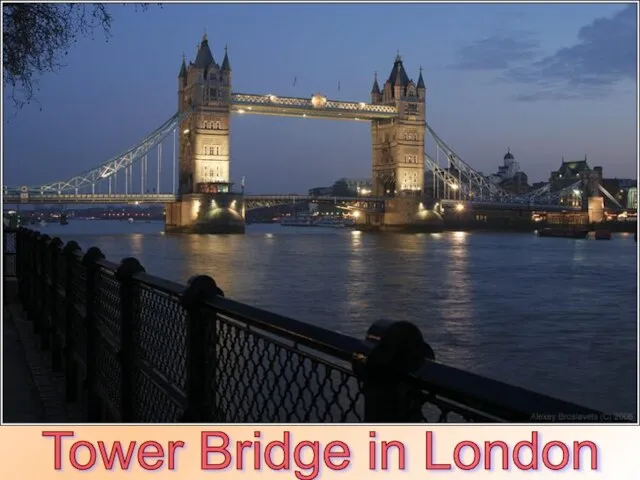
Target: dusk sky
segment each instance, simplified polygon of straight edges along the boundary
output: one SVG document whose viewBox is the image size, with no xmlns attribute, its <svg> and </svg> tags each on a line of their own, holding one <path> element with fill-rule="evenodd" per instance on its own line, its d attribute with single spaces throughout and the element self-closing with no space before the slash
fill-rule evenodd
<svg viewBox="0 0 640 480">
<path fill-rule="evenodd" d="M 603 165 L 605 177 L 636 178 L 636 4 L 574 5 L 234 5 L 199 4 L 193 5 L 166 5 L 137 13 L 132 6 L 113 6 L 112 36 L 107 44 L 102 33 L 82 40 L 70 52 L 61 71 L 40 77 L 39 105 L 30 105 L 15 115 L 9 103 L 4 106 L 4 185 L 36 185 L 67 178 L 95 166 L 133 146 L 177 111 L 177 77 L 183 52 L 192 61 L 205 28 L 216 61 L 220 64 L 227 44 L 235 92 L 307 97 L 317 92 L 338 100 L 369 101 L 374 70 L 383 82 L 389 74 L 398 49 L 410 76 L 415 80 L 422 65 L 427 89 L 427 122 L 464 160 L 487 175 L 496 171 L 508 146 L 532 182 L 546 180 L 563 159 L 583 159 L 586 153 L 590 166 Z M 329 185 L 341 177 L 371 177 L 370 127 L 369 123 L 235 115 L 232 124 L 231 176 L 236 184 L 244 175 L 251 193 L 304 192 L 311 187 Z M 166 167 L 163 186 L 170 188 L 170 175 Z"/>
</svg>

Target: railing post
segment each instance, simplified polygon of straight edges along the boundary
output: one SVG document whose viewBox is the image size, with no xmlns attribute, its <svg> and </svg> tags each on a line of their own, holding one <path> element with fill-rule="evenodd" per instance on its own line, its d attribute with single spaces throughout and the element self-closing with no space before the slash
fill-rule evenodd
<svg viewBox="0 0 640 480">
<path fill-rule="evenodd" d="M 29 243 L 31 231 L 21 227 L 18 234 L 19 240 L 19 245 L 17 248 L 17 253 L 19 257 L 19 273 L 18 280 L 19 284 L 18 291 L 21 305 L 24 310 L 27 311 L 29 296 L 29 271 L 31 258 L 30 251 L 30 243 Z"/>
<path fill-rule="evenodd" d="M 133 386 L 134 380 L 133 373 L 135 366 L 135 347 L 134 343 L 135 325 L 137 313 L 137 305 L 139 301 L 139 292 L 134 280 L 134 276 L 139 273 L 145 272 L 145 270 L 137 259 L 130 257 L 122 260 L 115 274 L 120 286 L 121 324 L 120 353 L 119 357 L 122 369 L 121 388 L 121 421 L 125 423 L 134 423 L 134 390 Z"/>
<path fill-rule="evenodd" d="M 90 247 L 81 259 L 81 263 L 85 269 L 85 310 L 84 327 L 86 335 L 86 368 L 84 386 L 87 398 L 87 418 L 88 422 L 99 422 L 102 420 L 101 416 L 102 405 L 99 397 L 96 393 L 95 388 L 97 380 L 97 365 L 96 358 L 98 348 L 97 341 L 98 332 L 96 326 L 96 279 L 99 274 L 100 266 L 96 263 L 105 257 L 98 247 Z M 77 378 L 73 382 L 77 382 Z M 75 373 L 77 376 L 77 369 Z"/>
<path fill-rule="evenodd" d="M 46 318 L 48 314 L 47 310 L 48 274 L 46 264 L 46 245 L 50 238 L 45 234 L 40 234 L 36 237 L 35 254 L 34 256 L 36 261 L 34 272 L 35 276 L 34 280 L 35 290 L 35 294 L 33 299 L 35 307 L 34 314 L 34 333 L 41 335 L 42 338 L 46 331 Z M 41 337 L 41 348 L 48 348 Z"/>
<path fill-rule="evenodd" d="M 74 241 L 69 241 L 62 250 L 62 254 L 64 261 L 64 309 L 65 311 L 63 324 L 60 327 L 64 341 L 63 354 L 65 374 L 65 399 L 69 402 L 73 402 L 77 399 L 78 379 L 78 367 L 75 359 L 74 336 L 73 328 L 74 322 L 74 318 L 79 315 L 74 303 L 73 284 L 73 269 L 74 263 L 78 261 L 80 249 L 79 245 Z"/>
<path fill-rule="evenodd" d="M 424 342 L 421 332 L 413 323 L 402 321 L 396 322 L 381 320 L 372 325 L 368 330 L 364 344 L 364 354 L 355 356 L 353 364 L 354 371 L 361 382 L 365 401 L 365 423 L 409 423 L 422 421 L 422 402 L 418 391 L 406 381 L 406 375 L 419 369 L 427 359 L 434 360 L 435 356 L 430 346 Z"/>
<path fill-rule="evenodd" d="M 203 300 L 225 295 L 210 276 L 203 275 L 190 278 L 182 297 L 182 304 L 187 311 L 186 334 L 186 383 L 187 407 L 184 413 L 183 422 L 200 422 L 221 421 L 217 417 L 217 380 L 216 376 L 217 354 L 216 350 L 217 338 L 217 325 L 216 312 L 203 308 Z"/>
<path fill-rule="evenodd" d="M 60 339 L 58 332 L 61 326 L 61 316 L 62 312 L 58 311 L 59 283 L 60 276 L 59 271 L 60 259 L 63 243 L 60 238 L 56 237 L 48 243 L 48 256 L 50 272 L 48 298 L 49 296 L 50 314 L 48 324 L 48 328 L 43 337 L 43 344 L 50 342 L 51 348 L 52 371 L 59 372 L 62 370 L 62 352 Z"/>
<path fill-rule="evenodd" d="M 33 323 L 32 327 L 35 331 L 36 327 L 34 318 L 36 314 L 35 310 L 36 308 L 36 278 L 37 280 L 36 265 L 37 261 L 36 254 L 36 238 L 39 234 L 34 231 L 27 231 L 25 234 L 25 268 L 23 272 L 25 279 L 25 286 L 24 290 L 25 296 L 23 306 L 27 314 L 27 319 Z"/>
</svg>

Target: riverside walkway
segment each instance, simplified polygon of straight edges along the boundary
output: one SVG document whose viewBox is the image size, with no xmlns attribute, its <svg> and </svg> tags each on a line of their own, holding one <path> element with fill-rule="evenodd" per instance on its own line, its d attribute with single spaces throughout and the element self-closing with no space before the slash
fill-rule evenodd
<svg viewBox="0 0 640 480">
<path fill-rule="evenodd" d="M 560 412 L 579 422 L 601 422 L 605 417 L 601 412 L 467 372 L 438 362 L 435 353 L 414 324 L 407 322 L 379 321 L 372 324 L 365 338 L 355 338 L 227 299 L 211 277 L 197 276 L 184 286 L 147 274 L 135 257 L 113 264 L 94 246 L 83 253 L 75 242 L 64 242 L 27 229 L 3 230 L 5 299 L 16 298 L 7 296 L 9 282 L 17 284 L 17 301 L 2 302 L 13 326 L 3 334 L 9 339 L 2 363 L 14 365 L 8 378 L 15 383 L 6 392 L 5 421 L 90 422 L 323 423 L 398 423 L 479 421 L 484 422 L 529 422 L 556 418 Z"/>
<path fill-rule="evenodd" d="M 2 416 L 4 422 L 13 423 L 41 423 L 46 420 L 43 403 L 32 375 L 32 369 L 27 359 L 25 349 L 20 340 L 18 331 L 10 312 L 10 307 L 5 303 L 3 309 L 2 367 L 3 371 L 3 407 Z M 11 300 L 5 293 L 3 297 L 3 303 Z"/>
</svg>

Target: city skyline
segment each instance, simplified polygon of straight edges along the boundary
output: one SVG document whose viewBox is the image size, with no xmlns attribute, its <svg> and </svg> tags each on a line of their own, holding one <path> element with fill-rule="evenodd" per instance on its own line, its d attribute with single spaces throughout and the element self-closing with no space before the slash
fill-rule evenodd
<svg viewBox="0 0 640 480">
<path fill-rule="evenodd" d="M 111 6 L 114 19 L 111 39 L 83 39 L 69 53 L 61 72 L 40 77 L 39 105 L 28 105 L 14 116 L 5 94 L 3 167 L 5 185 L 36 185 L 64 179 L 91 168 L 128 149 L 172 115 L 177 108 L 177 77 L 183 52 L 192 61 L 205 29 L 216 61 L 220 62 L 228 44 L 235 92 L 307 97 L 317 92 L 338 100 L 368 101 L 375 72 L 384 83 L 398 51 L 410 76 L 416 81 L 422 66 L 427 90 L 427 121 L 464 160 L 486 175 L 496 171 L 508 147 L 531 182 L 546 181 L 563 159 L 580 161 L 587 154 L 591 166 L 603 165 L 605 177 L 636 177 L 636 135 L 636 5 L 595 5 L 230 5 L 200 4 L 196 5 L 167 5 L 137 13 L 132 6 Z M 340 177 L 369 177 L 371 170 L 371 138 L 368 123 L 235 115 L 231 124 L 231 178 L 236 184 L 246 175 L 249 191 L 262 193 L 297 192 L 331 183 Z M 165 171 L 163 186 L 170 186 L 170 175 Z"/>
</svg>

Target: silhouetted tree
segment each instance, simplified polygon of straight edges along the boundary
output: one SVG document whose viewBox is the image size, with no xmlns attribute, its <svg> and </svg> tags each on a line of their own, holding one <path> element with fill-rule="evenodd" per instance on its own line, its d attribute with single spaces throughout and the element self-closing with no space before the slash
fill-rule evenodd
<svg viewBox="0 0 640 480">
<path fill-rule="evenodd" d="M 3 86 L 11 91 L 11 98 L 18 109 L 36 99 L 38 75 L 47 72 L 54 72 L 63 66 L 61 59 L 68 54 L 69 49 L 82 37 L 92 37 L 97 30 L 102 30 L 107 42 L 109 38 L 112 18 L 106 5 L 100 3 L 92 4 L 5 3 L 3 7 L 3 67 L 4 73 Z M 138 4 L 137 8 L 148 9 L 148 4 Z"/>
</svg>

